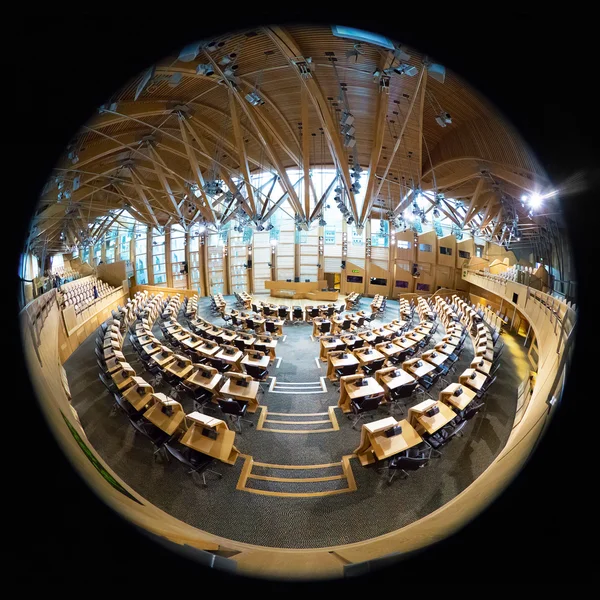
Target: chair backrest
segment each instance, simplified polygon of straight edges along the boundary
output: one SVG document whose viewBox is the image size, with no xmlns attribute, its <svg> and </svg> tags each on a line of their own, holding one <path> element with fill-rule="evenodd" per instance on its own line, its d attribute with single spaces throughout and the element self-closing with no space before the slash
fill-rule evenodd
<svg viewBox="0 0 600 600">
<path fill-rule="evenodd" d="M 399 456 L 393 463 L 393 468 L 408 470 L 416 470 L 427 464 L 429 461 L 429 457 L 419 457 Z"/>
<path fill-rule="evenodd" d="M 323 321 L 319 326 L 319 329 L 322 333 L 326 333 L 330 331 L 331 327 L 331 322 L 327 321 Z"/>
<path fill-rule="evenodd" d="M 358 339 L 355 343 L 353 347 L 355 349 L 361 348 L 364 346 L 365 342 L 365 340 L 363 339 Z"/>
<path fill-rule="evenodd" d="M 271 321 L 266 321 L 265 323 L 265 327 L 266 331 L 270 332 L 274 332 L 276 328 L 275 325 L 275 323 Z"/>
<path fill-rule="evenodd" d="M 101 381 L 110 392 L 113 393 L 114 386 L 113 385 L 104 372 L 105 371 L 101 371 L 99 374 L 99 378 Z"/>
<path fill-rule="evenodd" d="M 303 314 L 302 313 L 302 307 L 298 306 L 294 306 L 293 310 L 293 314 L 294 318 L 302 318 Z"/>
<path fill-rule="evenodd" d="M 366 396 L 361 401 L 357 401 L 360 407 L 360 412 L 376 410 L 379 405 L 383 399 L 384 395 L 383 393 L 379 393 Z"/>
<path fill-rule="evenodd" d="M 414 382 L 406 385 L 399 386 L 391 391 L 391 398 L 394 400 L 410 397 L 413 393 L 418 385 L 418 382 Z"/>
<path fill-rule="evenodd" d="M 352 365 L 346 365 L 342 366 L 340 370 L 342 374 L 342 376 L 351 375 L 355 374 L 357 372 L 358 368 L 358 364 L 354 364 Z"/>
<path fill-rule="evenodd" d="M 248 403 L 230 398 L 224 398 L 218 400 L 218 404 L 223 413 L 228 414 L 240 416 L 243 412 L 243 405 Z"/>
<path fill-rule="evenodd" d="M 265 371 L 263 368 L 256 365 L 245 365 L 246 370 L 247 374 L 251 376 L 254 379 L 261 379 Z"/>
<path fill-rule="evenodd" d="M 254 350 L 266 353 L 267 351 L 265 344 L 263 343 L 256 342 L 254 345 Z"/>
<path fill-rule="evenodd" d="M 279 317 L 284 318 L 287 316 L 287 308 L 279 307 L 278 309 L 278 313 Z"/>
<path fill-rule="evenodd" d="M 238 339 L 234 339 L 233 342 L 236 347 L 240 350 L 244 351 L 246 347 L 244 340 Z"/>
<path fill-rule="evenodd" d="M 107 373 L 107 369 L 105 364 L 101 362 L 99 358 L 97 358 L 97 364 L 99 368 L 102 372 Z"/>
<path fill-rule="evenodd" d="M 383 368 L 384 362 L 385 362 L 385 358 L 384 358 L 373 361 L 368 366 L 371 370 L 376 371 L 382 368 Z"/>
</svg>

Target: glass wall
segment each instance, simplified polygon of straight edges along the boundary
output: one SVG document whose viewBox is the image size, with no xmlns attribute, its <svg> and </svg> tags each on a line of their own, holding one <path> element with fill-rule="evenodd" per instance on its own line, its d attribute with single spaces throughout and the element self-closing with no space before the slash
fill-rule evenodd
<svg viewBox="0 0 600 600">
<path fill-rule="evenodd" d="M 147 247 L 148 226 L 137 222 L 135 229 L 135 242 L 134 246 L 135 258 L 135 265 L 136 281 L 138 285 L 148 285 Z"/>
<path fill-rule="evenodd" d="M 239 232 L 232 229 L 230 232 L 230 243 L 229 260 L 231 275 L 231 293 L 236 292 L 248 291 L 248 272 L 246 267 L 248 258 L 247 249 L 247 244 L 244 240 L 244 231 Z"/>
<path fill-rule="evenodd" d="M 159 286 L 166 286 L 167 282 L 166 273 L 166 239 L 164 233 L 154 228 L 152 232 L 152 266 L 154 282 L 154 285 Z"/>
<path fill-rule="evenodd" d="M 170 246 L 172 277 L 173 287 L 180 289 L 187 289 L 187 276 L 185 272 L 186 268 L 185 239 L 186 234 L 184 229 L 179 223 L 171 226 Z"/>
<path fill-rule="evenodd" d="M 208 235 L 208 265 L 209 293 L 212 295 L 220 293 L 224 293 L 224 262 L 223 258 L 224 250 L 224 243 L 223 236 L 226 240 L 227 232 L 223 234 L 212 233 Z"/>
<path fill-rule="evenodd" d="M 190 235 L 189 264 L 190 288 L 196 291 L 200 294 L 201 292 L 201 285 L 202 277 L 200 267 L 201 260 L 200 255 L 201 244 L 200 243 L 200 234 L 194 233 Z"/>
</svg>

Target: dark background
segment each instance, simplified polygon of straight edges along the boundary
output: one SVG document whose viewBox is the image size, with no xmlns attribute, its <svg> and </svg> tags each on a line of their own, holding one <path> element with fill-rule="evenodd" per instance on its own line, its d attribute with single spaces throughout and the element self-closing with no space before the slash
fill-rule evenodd
<svg viewBox="0 0 600 600">
<path fill-rule="evenodd" d="M 173 593 L 226 593 L 230 586 L 244 584 L 244 592 L 348 592 L 359 584 L 373 584 L 389 592 L 411 583 L 427 594 L 458 591 L 475 582 L 515 585 L 518 580 L 564 582 L 584 579 L 593 555 L 583 544 L 597 520 L 592 509 L 595 456 L 583 451 L 584 441 L 593 434 L 594 406 L 587 412 L 581 407 L 599 402 L 589 387 L 594 376 L 584 352 L 590 337 L 588 298 L 593 287 L 582 266 L 595 277 L 598 264 L 590 259 L 597 227 L 591 210 L 598 193 L 598 164 L 593 130 L 600 115 L 595 99 L 592 44 L 597 36 L 589 13 L 551 15 L 501 4 L 496 12 L 429 5 L 413 9 L 399 3 L 365 6 L 308 4 L 301 10 L 255 2 L 242 7 L 224 3 L 192 9 L 176 2 L 128 12 L 120 3 L 97 5 L 96 10 L 44 11 L 14 7 L 4 14 L 2 37 L 3 93 L 2 144 L 4 148 L 2 206 L 7 226 L 1 230 L 10 287 L 4 290 L 8 305 L 3 322 L 18 352 L 16 285 L 18 257 L 35 202 L 56 160 L 76 131 L 115 90 L 152 62 L 177 52 L 189 42 L 239 28 L 292 21 L 340 23 L 379 32 L 425 52 L 466 79 L 494 102 L 525 137 L 556 184 L 577 173 L 585 174 L 588 190 L 564 199 L 577 270 L 580 313 L 576 352 L 566 391 L 550 427 L 531 460 L 500 498 L 457 535 L 370 578 L 317 584 L 277 584 L 237 578 L 206 570 L 150 541 L 100 502 L 71 468 L 46 427 L 23 366 L 15 355 L 4 363 L 5 401 L 16 401 L 25 418 L 13 431 L 15 443 L 4 447 L 4 463 L 16 470 L 13 475 L 4 474 L 4 491 L 11 504 L 4 526 L 15 525 L 15 543 L 10 547 L 11 579 L 18 576 L 22 584 L 81 593 L 133 585 L 141 593 L 165 587 Z M 4 136 L 7 128 L 14 141 Z"/>
</svg>

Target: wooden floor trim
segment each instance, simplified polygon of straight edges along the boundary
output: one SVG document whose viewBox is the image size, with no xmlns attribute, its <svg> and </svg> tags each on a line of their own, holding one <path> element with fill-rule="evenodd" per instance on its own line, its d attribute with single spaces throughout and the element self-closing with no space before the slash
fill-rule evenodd
<svg viewBox="0 0 600 600">
<path fill-rule="evenodd" d="M 253 461 L 253 465 L 256 466 L 269 468 L 284 469 L 316 469 L 332 467 L 340 466 L 340 462 L 330 463 L 325 464 L 307 465 L 286 465 L 272 464 Z"/>
<path fill-rule="evenodd" d="M 305 421 L 292 421 L 278 420 L 266 419 L 265 422 L 270 423 L 289 424 L 294 425 L 314 424 L 331 423 L 330 419 L 321 420 Z"/>
<path fill-rule="evenodd" d="M 265 476 L 249 474 L 247 479 L 254 479 L 267 481 L 286 482 L 318 482 L 345 479 L 347 478 L 345 474 L 341 474 L 337 475 L 324 477 L 304 478 L 292 478 Z"/>
</svg>

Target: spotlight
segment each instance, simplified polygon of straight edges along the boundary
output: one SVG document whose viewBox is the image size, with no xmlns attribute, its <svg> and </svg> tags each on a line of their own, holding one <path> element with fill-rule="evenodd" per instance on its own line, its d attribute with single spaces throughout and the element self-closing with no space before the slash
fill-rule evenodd
<svg viewBox="0 0 600 600">
<path fill-rule="evenodd" d="M 256 91 L 253 91 L 245 96 L 246 99 L 251 105 L 256 106 L 262 105 L 266 102 L 260 97 Z"/>
<path fill-rule="evenodd" d="M 537 193 L 533 193 L 529 199 L 529 203 L 532 208 L 537 208 L 541 205 L 542 201 L 542 196 Z"/>
<path fill-rule="evenodd" d="M 438 124 L 442 127 L 446 127 L 447 124 L 451 124 L 452 122 L 451 117 L 449 113 L 444 111 L 438 115 L 437 115 L 435 119 Z"/>
<path fill-rule="evenodd" d="M 403 63 L 393 69 L 395 72 L 401 75 L 415 76 L 418 72 L 417 68 L 406 63 Z"/>
</svg>

